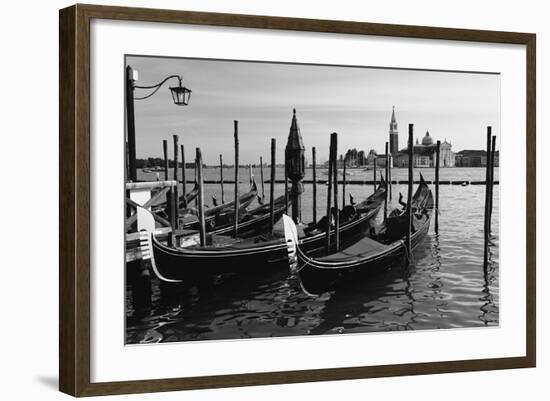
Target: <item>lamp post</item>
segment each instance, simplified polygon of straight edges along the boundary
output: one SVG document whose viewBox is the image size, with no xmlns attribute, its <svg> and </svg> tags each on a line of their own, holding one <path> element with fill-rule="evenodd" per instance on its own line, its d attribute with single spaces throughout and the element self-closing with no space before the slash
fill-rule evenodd
<svg viewBox="0 0 550 401">
<path fill-rule="evenodd" d="M 182 85 L 182 77 L 179 75 L 171 75 L 156 84 L 148 86 L 140 86 L 135 84 L 138 79 L 138 72 L 128 65 L 126 68 L 126 110 L 127 124 L 128 146 L 128 179 L 133 182 L 137 181 L 136 156 L 135 124 L 134 105 L 134 100 L 144 100 L 152 96 L 170 79 L 178 78 L 178 86 L 169 87 L 174 104 L 181 106 L 188 106 L 191 94 L 191 90 Z M 152 92 L 142 97 L 134 97 L 135 89 L 150 89 Z"/>
<path fill-rule="evenodd" d="M 302 181 L 305 175 L 305 157 L 304 155 L 305 149 L 298 125 L 296 115 L 296 111 L 294 108 L 293 112 L 293 116 L 285 152 L 286 166 L 287 175 L 290 179 L 292 183 L 292 187 L 290 192 L 292 203 L 292 217 L 295 223 L 301 223 L 301 193 L 303 193 L 303 186 Z"/>
</svg>

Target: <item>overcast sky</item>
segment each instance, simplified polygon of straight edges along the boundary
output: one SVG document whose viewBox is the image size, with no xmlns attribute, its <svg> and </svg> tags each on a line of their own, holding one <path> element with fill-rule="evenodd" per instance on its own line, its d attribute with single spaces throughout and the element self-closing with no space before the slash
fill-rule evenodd
<svg viewBox="0 0 550 401">
<path fill-rule="evenodd" d="M 239 120 L 240 163 L 257 163 L 261 155 L 267 162 L 270 154 L 270 139 L 277 138 L 277 160 L 281 163 L 292 116 L 292 109 L 296 108 L 299 125 L 306 149 L 306 157 L 311 161 L 311 147 L 316 145 L 319 162 L 328 159 L 329 133 L 338 132 L 338 154 L 350 148 L 369 150 L 373 148 L 383 154 L 388 135 L 391 111 L 394 104 L 398 123 L 400 149 L 405 147 L 409 122 L 414 124 L 415 139 L 423 137 L 428 129 L 432 138 L 452 142 L 453 151 L 485 148 L 486 126 L 491 125 L 495 134 L 499 136 L 500 120 L 500 76 L 492 74 L 442 72 L 311 65 L 281 64 L 191 59 L 139 57 L 127 57 L 127 63 L 140 72 L 138 85 L 151 85 L 172 74 L 182 74 L 184 85 L 193 90 L 189 106 L 174 106 L 167 84 L 148 100 L 135 100 L 137 158 L 162 157 L 162 139 L 169 139 L 171 156 L 172 134 L 178 134 L 186 148 L 187 160 L 191 160 L 195 147 L 201 147 L 204 161 L 208 164 L 216 164 L 221 153 L 229 165 L 233 159 L 233 120 Z M 136 97 L 145 95 L 149 91 L 136 90 Z"/>
</svg>

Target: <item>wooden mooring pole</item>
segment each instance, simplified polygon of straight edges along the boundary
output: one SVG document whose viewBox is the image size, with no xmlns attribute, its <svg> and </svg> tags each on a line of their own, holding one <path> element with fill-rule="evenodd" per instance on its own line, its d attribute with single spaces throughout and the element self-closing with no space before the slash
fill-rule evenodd
<svg viewBox="0 0 550 401">
<path fill-rule="evenodd" d="M 374 159 L 373 174 L 373 192 L 377 191 L 376 190 L 377 184 L 377 178 L 376 174 L 377 166 L 377 157 L 378 156 L 374 155 Z"/>
<path fill-rule="evenodd" d="M 126 95 L 126 111 L 127 133 L 128 140 L 127 144 L 128 148 L 128 177 L 130 181 L 137 182 L 136 155 L 135 125 L 134 102 L 134 86 L 135 78 L 137 78 L 137 71 L 134 71 L 129 64 L 126 68 L 126 79 L 125 83 Z"/>
<path fill-rule="evenodd" d="M 187 203 L 186 194 L 186 173 L 185 166 L 186 168 L 185 161 L 185 154 L 184 145 L 180 145 L 180 149 L 182 162 L 182 166 L 181 170 L 182 174 L 182 190 L 183 204 L 184 208 L 188 207 Z"/>
<path fill-rule="evenodd" d="M 337 135 L 338 134 L 334 133 L 334 162 L 333 160 L 334 166 L 334 174 L 333 178 L 334 182 L 333 186 L 334 196 L 334 201 L 335 223 L 335 247 L 336 253 L 339 249 L 339 219 L 338 196 L 338 176 L 337 159 L 336 154 L 337 156 Z"/>
<path fill-rule="evenodd" d="M 235 163 L 235 183 L 234 190 L 235 194 L 234 199 L 234 236 L 237 237 L 238 233 L 239 204 L 239 150 L 238 127 L 238 122 L 236 119 L 234 122 L 234 141 Z"/>
<path fill-rule="evenodd" d="M 253 177 L 251 164 L 248 165 L 249 180 L 249 184 L 252 185 L 252 180 L 253 182 L 252 177 Z"/>
<path fill-rule="evenodd" d="M 316 171 L 316 148 L 312 146 L 312 161 L 313 165 L 312 169 L 313 193 L 313 223 L 317 222 L 316 214 L 317 210 L 317 192 Z"/>
<path fill-rule="evenodd" d="M 440 147 L 441 143 L 439 139 L 437 142 L 436 149 L 435 176 L 435 233 L 438 234 L 439 226 L 439 180 L 440 158 Z"/>
<path fill-rule="evenodd" d="M 492 230 L 491 225 L 492 227 L 492 220 L 493 202 L 494 180 L 495 155 L 496 151 L 496 136 L 493 135 L 492 138 L 491 160 L 490 185 L 490 194 L 489 217 L 489 234 L 491 234 Z"/>
<path fill-rule="evenodd" d="M 265 198 L 264 179 L 263 166 L 263 159 L 261 155 L 260 157 L 260 176 L 261 182 L 262 198 L 262 202 Z"/>
<path fill-rule="evenodd" d="M 346 158 L 343 158 L 343 171 L 342 190 L 342 209 L 344 209 L 346 200 Z"/>
<path fill-rule="evenodd" d="M 166 210 L 169 217 L 170 224 L 172 229 L 172 234 L 170 237 L 170 242 L 174 241 L 174 236 L 177 222 L 176 224 L 177 219 L 175 203 L 177 202 L 174 189 L 172 188 L 168 191 L 167 195 Z M 168 141 L 163 139 L 164 172 L 165 181 L 169 181 L 169 171 L 168 148 Z"/>
<path fill-rule="evenodd" d="M 389 168 L 388 166 L 389 172 L 389 179 L 387 183 L 387 190 L 389 190 L 389 199 L 391 202 L 392 198 L 392 171 L 393 159 L 391 153 L 389 156 Z"/>
<path fill-rule="evenodd" d="M 272 137 L 271 142 L 271 154 L 270 177 L 270 233 L 273 234 L 274 227 L 275 223 L 274 204 L 274 189 L 275 185 L 276 165 L 276 139 Z"/>
<path fill-rule="evenodd" d="M 407 225 L 406 245 L 408 256 L 409 263 L 412 258 L 412 244 L 411 240 L 412 228 L 412 202 L 413 180 L 413 152 L 414 154 L 413 145 L 413 124 L 409 124 L 408 141 L 408 184 L 407 203 L 406 207 Z"/>
<path fill-rule="evenodd" d="M 385 141 L 385 174 L 386 188 L 384 204 L 384 219 L 387 219 L 388 211 L 388 203 L 389 175 L 389 143 Z"/>
<path fill-rule="evenodd" d="M 168 181 L 169 177 L 168 166 L 169 168 L 168 155 L 168 142 L 167 140 L 163 140 L 163 153 L 164 161 L 163 159 L 164 165 L 164 175 L 165 181 Z"/>
<path fill-rule="evenodd" d="M 177 200 L 175 191 L 172 188 L 169 192 L 170 202 L 170 214 L 169 212 L 171 228 L 173 228 L 172 229 L 170 237 L 169 236 L 170 245 L 174 246 L 176 243 L 176 233 L 178 218 L 178 216 L 176 212 L 176 208 Z"/>
<path fill-rule="evenodd" d="M 330 138 L 329 159 L 328 184 L 327 201 L 326 218 L 326 251 L 329 252 L 330 250 L 330 243 L 331 221 L 331 214 L 332 198 L 331 200 L 332 192 L 332 186 L 333 182 L 332 177 L 334 166 L 335 153 L 334 148 L 335 134 L 331 134 Z"/>
<path fill-rule="evenodd" d="M 178 184 L 178 174 L 179 170 L 178 165 L 178 160 L 179 144 L 178 146 L 179 139 L 178 135 L 173 135 L 174 157 L 174 167 L 173 178 L 176 183 L 173 189 L 175 198 L 176 199 L 175 206 L 175 229 L 179 229 L 179 207 Z"/>
<path fill-rule="evenodd" d="M 486 177 L 485 200 L 484 227 L 484 252 L 483 267 L 484 275 L 487 276 L 488 272 L 489 243 L 490 233 L 490 211 L 491 203 L 490 199 L 491 195 L 491 168 L 492 160 L 491 162 L 492 138 L 492 127 L 488 125 L 487 129 L 486 140 Z"/>
<path fill-rule="evenodd" d="M 197 171 L 197 166 L 195 162 L 194 169 L 194 178 L 195 182 L 198 182 Z M 198 197 L 196 197 L 195 200 L 195 206 L 198 207 Z"/>
<path fill-rule="evenodd" d="M 284 177 L 284 186 L 285 206 L 285 213 L 288 214 L 289 192 L 288 183 L 288 172 L 287 170 L 288 168 L 286 156 L 286 151 L 285 153 L 285 158 Z"/>
<path fill-rule="evenodd" d="M 220 165 L 220 177 L 221 195 L 221 201 L 223 205 L 225 203 L 224 194 L 224 188 L 223 169 L 223 158 L 221 154 L 219 155 Z"/>
<path fill-rule="evenodd" d="M 206 243 L 206 232 L 204 210 L 204 193 L 203 170 L 202 154 L 200 148 L 196 148 L 196 154 L 197 176 L 199 188 L 198 199 L 199 220 L 200 228 L 200 245 L 205 247 Z"/>
</svg>

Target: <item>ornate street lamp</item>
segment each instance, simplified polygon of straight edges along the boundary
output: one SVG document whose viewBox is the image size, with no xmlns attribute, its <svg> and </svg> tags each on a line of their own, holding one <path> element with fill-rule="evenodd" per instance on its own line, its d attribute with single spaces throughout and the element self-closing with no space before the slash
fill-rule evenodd
<svg viewBox="0 0 550 401">
<path fill-rule="evenodd" d="M 179 106 L 185 105 L 186 107 L 189 103 L 190 97 L 192 91 L 182 85 L 182 81 L 181 77 L 178 77 L 179 81 L 179 85 L 175 87 L 170 87 L 174 103 Z"/>
<path fill-rule="evenodd" d="M 179 75 L 171 75 L 156 84 L 148 86 L 141 86 L 135 84 L 138 79 L 137 71 L 130 66 L 126 67 L 126 109 L 127 121 L 128 143 L 128 179 L 133 182 L 137 181 L 136 156 L 135 131 L 134 100 L 144 100 L 152 96 L 169 80 L 174 78 L 178 78 L 178 86 L 170 87 L 172 98 L 175 104 L 179 106 L 188 106 L 192 90 L 182 85 L 182 77 Z M 134 94 L 135 89 L 152 90 L 152 92 L 142 97 L 135 97 Z"/>
</svg>

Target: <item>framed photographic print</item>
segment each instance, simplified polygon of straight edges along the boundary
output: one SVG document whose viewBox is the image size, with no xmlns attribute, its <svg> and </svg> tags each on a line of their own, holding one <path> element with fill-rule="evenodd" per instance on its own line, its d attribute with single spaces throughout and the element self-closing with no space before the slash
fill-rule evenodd
<svg viewBox="0 0 550 401">
<path fill-rule="evenodd" d="M 76 5 L 60 11 L 60 391 L 76 396 L 147 392 L 532 367 L 536 361 L 535 314 L 535 145 L 535 34 L 179 11 Z"/>
</svg>

